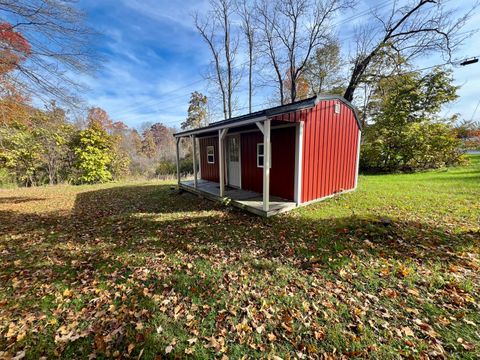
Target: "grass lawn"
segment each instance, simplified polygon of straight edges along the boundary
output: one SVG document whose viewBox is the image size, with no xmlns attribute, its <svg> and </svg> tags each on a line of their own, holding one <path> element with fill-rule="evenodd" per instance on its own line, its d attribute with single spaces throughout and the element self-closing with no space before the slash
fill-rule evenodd
<svg viewBox="0 0 480 360">
<path fill-rule="evenodd" d="M 418 174 L 361 176 L 356 191 L 267 220 L 184 193 L 178 194 L 166 182 L 120 183 L 92 186 L 65 186 L 0 190 L 0 357 L 51 358 L 179 358 L 189 356 L 197 358 L 230 357 L 311 358 L 364 357 L 383 359 L 404 357 L 421 358 L 480 358 L 480 156 L 472 156 L 469 166 Z"/>
</svg>

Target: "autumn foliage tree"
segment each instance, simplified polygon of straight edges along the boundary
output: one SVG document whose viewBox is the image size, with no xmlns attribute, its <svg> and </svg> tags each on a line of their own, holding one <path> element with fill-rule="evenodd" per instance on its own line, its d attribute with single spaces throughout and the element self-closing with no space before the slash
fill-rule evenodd
<svg viewBox="0 0 480 360">
<path fill-rule="evenodd" d="M 22 34 L 14 30 L 13 26 L 7 22 L 0 22 L 0 75 L 13 71 L 31 55 L 31 44 L 26 40 Z"/>
<path fill-rule="evenodd" d="M 112 180 L 112 174 L 109 168 L 113 160 L 112 152 L 113 140 L 104 128 L 100 126 L 98 122 L 92 122 L 88 128 L 79 132 L 75 143 L 74 150 L 76 158 L 76 167 L 78 170 L 78 174 L 73 181 L 80 183 L 89 183 L 106 182 Z"/>
<path fill-rule="evenodd" d="M 181 129 L 184 130 L 193 129 L 208 125 L 207 113 L 207 109 L 208 97 L 199 92 L 196 91 L 191 94 L 191 98 L 190 98 L 187 117 L 185 121 L 181 123 Z"/>
</svg>

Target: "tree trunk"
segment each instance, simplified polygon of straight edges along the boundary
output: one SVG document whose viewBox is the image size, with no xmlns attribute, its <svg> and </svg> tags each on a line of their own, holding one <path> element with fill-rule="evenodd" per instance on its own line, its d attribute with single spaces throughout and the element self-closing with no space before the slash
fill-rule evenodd
<svg viewBox="0 0 480 360">
<path fill-rule="evenodd" d="M 253 112 L 252 111 L 252 91 L 253 93 L 252 84 L 253 56 L 253 45 L 251 40 L 249 40 L 249 80 L 248 78 L 249 86 L 249 113 Z"/>
</svg>

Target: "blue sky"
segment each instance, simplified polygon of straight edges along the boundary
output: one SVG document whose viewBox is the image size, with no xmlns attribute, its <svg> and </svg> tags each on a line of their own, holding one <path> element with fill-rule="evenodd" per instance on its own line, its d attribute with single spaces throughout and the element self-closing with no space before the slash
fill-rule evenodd
<svg viewBox="0 0 480 360">
<path fill-rule="evenodd" d="M 208 93 L 208 82 L 203 78 L 210 61 L 210 54 L 206 45 L 194 29 L 191 14 L 196 10 L 203 12 L 208 8 L 208 2 L 204 0 L 167 1 L 163 0 L 80 0 L 79 5 L 87 12 L 90 25 L 103 35 L 96 44 L 98 52 L 101 56 L 103 68 L 93 77 L 86 77 L 82 79 L 90 89 L 83 94 L 89 105 L 103 107 L 114 120 L 121 120 L 131 127 L 139 127 L 146 122 L 162 122 L 168 126 L 178 126 L 186 115 L 190 93 L 195 90 Z M 470 119 L 480 99 L 480 64 L 454 69 L 455 84 L 463 86 L 459 92 L 459 100 L 445 108 L 444 113 L 448 115 L 459 113 L 465 118 Z M 473 36 L 455 57 L 460 58 L 480 55 L 480 40 Z M 253 101 L 260 106 L 271 96 L 271 90 L 262 88 L 257 90 Z M 343 14 L 339 21 L 376 4 L 375 0 L 359 2 L 356 11 Z M 431 57 L 418 62 L 418 68 L 442 63 L 441 59 Z M 479 26 L 480 17 L 477 13 L 467 26 L 466 31 Z M 239 93 L 239 107 L 243 107 L 247 104 L 245 91 Z M 352 23 L 342 25 L 341 34 L 349 34 L 352 30 Z M 352 37 L 341 35 L 340 39 L 346 39 L 343 51 L 347 54 L 351 45 L 347 41 Z M 465 8 L 473 4 L 473 0 L 460 2 Z M 480 118 L 480 108 L 474 118 Z"/>
</svg>

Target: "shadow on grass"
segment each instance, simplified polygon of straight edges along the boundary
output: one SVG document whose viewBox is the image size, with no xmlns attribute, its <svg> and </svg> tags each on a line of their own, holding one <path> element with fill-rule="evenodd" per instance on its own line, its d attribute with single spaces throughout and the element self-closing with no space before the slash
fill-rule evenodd
<svg viewBox="0 0 480 360">
<path fill-rule="evenodd" d="M 420 222 L 410 222 L 386 218 L 353 216 L 338 218 L 311 220 L 288 214 L 268 219 L 264 219 L 235 209 L 230 209 L 187 193 L 178 194 L 171 185 L 121 186 L 78 194 L 71 213 L 43 212 L 39 205 L 38 213 L 21 213 L 13 211 L 0 211 L 0 303 L 6 299 L 9 319 L 23 318 L 30 312 L 53 311 L 56 305 L 52 300 L 66 288 L 96 289 L 99 283 L 115 274 L 115 281 L 127 281 L 138 268 L 147 266 L 142 258 L 148 257 L 154 262 L 175 264 L 175 259 L 202 262 L 207 269 L 213 261 L 222 262 L 226 257 L 231 264 L 241 266 L 247 261 L 260 272 L 273 260 L 307 273 L 314 262 L 315 266 L 331 267 L 337 258 L 369 255 L 391 259 L 413 259 L 417 261 L 441 261 L 447 264 L 468 261 L 461 254 L 463 250 L 479 244 L 479 232 L 455 232 L 448 228 L 436 227 Z M 187 273 L 181 263 L 174 273 L 158 273 L 138 285 L 140 297 L 149 281 L 155 281 L 153 288 L 159 291 L 171 291 L 163 285 L 173 279 L 173 285 L 193 296 L 204 299 L 211 298 L 216 284 L 209 283 L 200 272 Z M 137 321 L 132 315 L 114 319 L 125 324 Z M 108 322 L 96 325 L 95 332 L 108 332 Z M 138 304 L 123 302 L 134 315 Z M 90 298 L 85 303 L 77 306 L 93 306 Z M 93 339 L 88 339 L 86 349 L 93 345 Z M 48 355 L 42 347 L 39 342 L 40 353 Z M 222 282 L 222 273 L 214 280 Z M 0 347 L 8 345 L 0 340 Z M 99 321 L 92 318 L 87 321 Z"/>
<path fill-rule="evenodd" d="M 23 197 L 1 197 L 0 200 L 0 204 L 17 204 L 31 202 L 47 200 L 44 198 L 43 198 Z"/>
<path fill-rule="evenodd" d="M 0 230 L 4 236 L 4 250 L 0 255 L 1 262 L 10 264 L 0 270 L 2 282 L 27 267 L 46 270 L 45 257 L 55 258 L 57 262 L 66 266 L 73 261 L 89 261 L 89 267 L 101 269 L 105 260 L 102 256 L 95 259 L 95 253 L 111 252 L 118 255 L 148 252 L 152 257 L 157 253 L 174 254 L 180 251 L 193 256 L 204 254 L 211 255 L 220 249 L 224 252 L 251 252 L 266 259 L 279 258 L 300 263 L 309 257 L 319 258 L 327 264 L 329 260 L 346 251 L 352 253 L 368 251 L 379 256 L 402 259 L 441 260 L 447 262 L 463 261 L 457 254 L 460 250 L 479 244 L 480 233 L 476 232 L 455 232 L 448 228 L 436 227 L 419 222 L 409 222 L 379 217 L 370 218 L 355 216 L 328 219 L 312 220 L 286 215 L 265 219 L 234 209 L 230 209 L 187 193 L 178 194 L 172 186 L 123 186 L 82 193 L 78 194 L 71 214 L 51 213 L 25 214 L 0 210 Z M 19 259 L 26 261 L 18 266 L 13 264 Z M 79 251 L 71 251 L 72 246 L 79 246 Z"/>
</svg>

